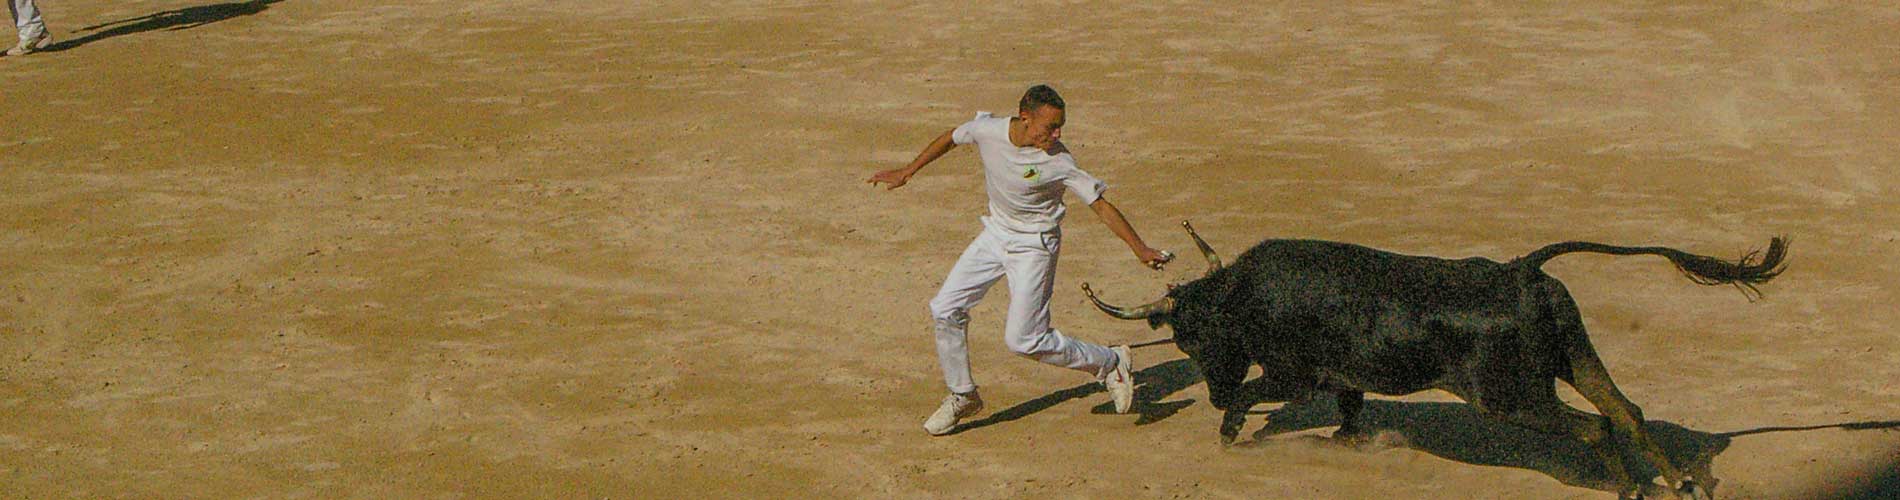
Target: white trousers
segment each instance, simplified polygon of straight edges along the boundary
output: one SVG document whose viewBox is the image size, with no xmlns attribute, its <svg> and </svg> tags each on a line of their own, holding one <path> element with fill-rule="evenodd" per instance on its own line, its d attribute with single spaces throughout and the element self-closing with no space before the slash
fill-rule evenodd
<svg viewBox="0 0 1900 500">
<path fill-rule="evenodd" d="M 953 267 L 936 296 L 930 302 L 938 353 L 946 384 L 952 392 L 965 393 L 976 390 L 969 363 L 967 341 L 968 310 L 979 302 L 997 279 L 1007 277 L 1010 299 L 1005 327 L 1005 343 L 1012 352 L 1044 363 L 1087 372 L 1099 378 L 1117 364 L 1116 354 L 1108 348 L 1069 337 L 1050 327 L 1050 301 L 1060 243 L 1060 232 L 1018 233 L 985 222 L 985 230 L 972 241 Z"/>
<path fill-rule="evenodd" d="M 21 42 L 37 38 L 46 30 L 38 10 L 35 5 L 33 0 L 11 0 L 10 9 Z"/>
</svg>

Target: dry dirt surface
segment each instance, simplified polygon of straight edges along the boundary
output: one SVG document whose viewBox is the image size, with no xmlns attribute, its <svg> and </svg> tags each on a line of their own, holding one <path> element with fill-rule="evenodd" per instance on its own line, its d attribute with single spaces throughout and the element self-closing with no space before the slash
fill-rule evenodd
<svg viewBox="0 0 1900 500">
<path fill-rule="evenodd" d="M 1327 444 L 1338 415 L 1323 403 L 1260 406 L 1235 449 L 1216 444 L 1218 416 L 1194 367 L 1172 346 L 1138 349 L 1136 411 L 1115 415 L 1087 376 L 1014 357 L 1001 342 L 1003 289 L 973 311 L 972 357 L 990 409 L 950 437 L 928 437 L 919 426 L 943 395 L 925 304 L 979 224 L 985 201 L 975 154 L 961 147 L 894 192 L 865 185 L 872 171 L 901 166 L 932 138 L 981 110 L 1008 112 L 1029 84 L 1052 83 L 1070 103 L 1064 140 L 1150 242 L 1185 256 L 1162 272 L 1148 270 L 1086 210 L 1071 211 L 1053 316 L 1066 333 L 1108 344 L 1167 336 L 1093 311 L 1077 287 L 1088 280 L 1114 302 L 1142 303 L 1203 271 L 1178 223 L 1188 219 L 1227 256 L 1266 238 L 1329 238 L 1418 255 L 1506 260 L 1559 240 L 1664 246 L 1733 259 L 1783 233 L 1793 238 L 1789 269 L 1753 303 L 1732 288 L 1693 285 L 1658 257 L 1564 256 L 1544 267 L 1577 297 L 1599 353 L 1675 460 L 1713 475 L 1723 499 L 1890 494 L 1900 432 L 1900 342 L 1896 284 L 1900 282 L 1900 9 L 1887 2 L 1608 3 L 1530 9 L 1507 3 L 1055 2 L 937 5 L 887 1 L 793 2 L 42 0 L 57 46 L 0 65 L 0 497 L 547 498 L 819 497 L 1614 498 L 1606 470 L 1582 445 L 1494 423 L 1442 392 L 1379 398 L 1367 406 L 1382 446 L 1357 451 Z"/>
</svg>

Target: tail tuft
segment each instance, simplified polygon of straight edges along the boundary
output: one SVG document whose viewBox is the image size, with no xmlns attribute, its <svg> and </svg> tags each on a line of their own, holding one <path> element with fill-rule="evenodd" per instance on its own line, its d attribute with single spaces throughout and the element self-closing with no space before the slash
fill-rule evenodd
<svg viewBox="0 0 1900 500">
<path fill-rule="evenodd" d="M 1666 255 L 1687 278 L 1699 284 L 1708 285 L 1730 284 L 1736 286 L 1751 302 L 1759 299 L 1763 296 L 1755 286 L 1769 281 L 1786 270 L 1785 258 L 1788 245 L 1788 237 L 1783 236 L 1772 239 L 1766 251 L 1752 250 L 1733 263 L 1710 257 L 1683 253 L 1675 255 Z"/>
</svg>

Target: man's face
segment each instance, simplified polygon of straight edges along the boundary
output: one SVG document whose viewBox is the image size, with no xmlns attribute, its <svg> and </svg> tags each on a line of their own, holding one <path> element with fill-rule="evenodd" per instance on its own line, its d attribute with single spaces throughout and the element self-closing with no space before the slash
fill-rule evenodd
<svg viewBox="0 0 1900 500">
<path fill-rule="evenodd" d="M 1065 111 L 1049 105 L 1043 105 L 1033 110 L 1018 112 L 1025 123 L 1025 137 L 1031 146 L 1046 150 L 1054 148 L 1054 144 L 1061 136 L 1061 129 L 1065 121 Z"/>
</svg>

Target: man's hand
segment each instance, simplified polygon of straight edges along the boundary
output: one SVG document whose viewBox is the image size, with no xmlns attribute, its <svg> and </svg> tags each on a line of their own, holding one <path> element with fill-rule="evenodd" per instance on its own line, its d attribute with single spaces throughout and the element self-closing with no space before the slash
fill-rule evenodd
<svg viewBox="0 0 1900 500">
<path fill-rule="evenodd" d="M 907 168 L 898 168 L 881 171 L 876 173 L 865 181 L 875 186 L 879 183 L 883 183 L 888 184 L 887 190 L 891 190 L 905 185 L 914 172 Z"/>
<path fill-rule="evenodd" d="M 1154 249 L 1145 245 L 1134 251 L 1137 257 L 1143 264 L 1155 270 L 1160 270 L 1175 257 L 1169 252 Z"/>
</svg>

